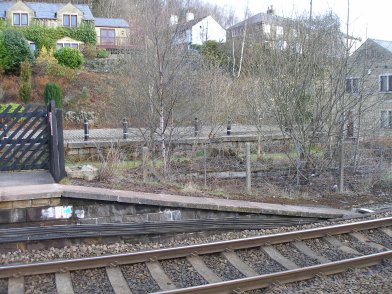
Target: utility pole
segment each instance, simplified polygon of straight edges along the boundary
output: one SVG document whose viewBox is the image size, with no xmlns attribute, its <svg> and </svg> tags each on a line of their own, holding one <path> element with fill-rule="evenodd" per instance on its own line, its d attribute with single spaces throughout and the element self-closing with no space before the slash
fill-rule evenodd
<svg viewBox="0 0 392 294">
<path fill-rule="evenodd" d="M 313 0 L 310 0 L 310 11 L 309 20 L 312 21 L 312 16 L 313 4 Z"/>
</svg>

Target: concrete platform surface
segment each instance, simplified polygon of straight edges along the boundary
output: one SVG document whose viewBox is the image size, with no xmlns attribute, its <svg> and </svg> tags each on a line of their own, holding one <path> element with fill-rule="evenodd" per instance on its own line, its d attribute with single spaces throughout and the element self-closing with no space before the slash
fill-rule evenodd
<svg viewBox="0 0 392 294">
<path fill-rule="evenodd" d="M 25 171 L 21 172 L 0 172 L 0 187 L 26 186 L 35 185 L 50 184 L 54 184 L 55 182 L 51 175 L 48 171 Z"/>
<path fill-rule="evenodd" d="M 304 217 L 333 218 L 356 216 L 357 214 L 351 211 L 325 207 L 305 206 L 288 205 L 232 200 L 213 198 L 181 196 L 175 195 L 147 193 L 139 192 L 116 190 L 98 188 L 55 184 L 43 184 L 40 185 L 0 187 L 0 201 L 13 201 L 57 197 L 62 197 L 125 203 L 158 206 L 176 208 L 182 208 L 199 209 L 232 212 L 257 213 L 273 215 Z"/>
</svg>

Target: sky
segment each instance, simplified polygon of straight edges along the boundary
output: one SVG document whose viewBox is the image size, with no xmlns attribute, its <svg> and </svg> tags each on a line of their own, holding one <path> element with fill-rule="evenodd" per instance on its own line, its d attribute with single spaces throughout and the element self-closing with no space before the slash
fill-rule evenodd
<svg viewBox="0 0 392 294">
<path fill-rule="evenodd" d="M 392 41 L 392 0 L 312 0 L 313 8 L 313 15 L 322 15 L 331 10 L 340 17 L 342 25 L 342 31 L 346 32 L 347 16 L 348 1 L 350 5 L 349 28 L 349 32 L 351 36 L 360 37 L 363 41 L 369 38 Z M 310 10 L 310 4 L 311 0 L 203 0 L 221 6 L 226 6 L 234 8 L 237 16 L 241 21 L 244 18 L 247 5 L 252 15 L 261 12 L 266 12 L 269 5 L 273 5 L 276 14 L 285 17 L 294 17 L 297 15 L 308 15 Z"/>
</svg>

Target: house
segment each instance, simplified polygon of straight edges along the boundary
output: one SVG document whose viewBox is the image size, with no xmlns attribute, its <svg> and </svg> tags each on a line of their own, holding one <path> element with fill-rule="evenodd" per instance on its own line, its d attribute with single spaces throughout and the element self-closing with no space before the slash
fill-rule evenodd
<svg viewBox="0 0 392 294">
<path fill-rule="evenodd" d="M 276 15 L 272 6 L 268 8 L 266 13 L 260 13 L 252 16 L 238 23 L 227 29 L 227 37 L 228 43 L 234 39 L 242 39 L 245 33 L 248 38 L 265 45 L 276 46 L 282 49 L 286 48 L 290 35 L 296 33 L 293 27 L 293 20 L 286 18 Z"/>
<path fill-rule="evenodd" d="M 28 26 L 34 23 L 49 27 L 60 27 L 75 28 L 79 27 L 82 23 L 87 22 L 94 24 L 97 35 L 97 45 L 106 48 L 113 48 L 126 44 L 126 40 L 129 34 L 129 25 L 124 19 L 102 18 L 95 18 L 92 13 L 88 5 L 83 4 L 61 3 L 42 3 L 18 1 L 16 2 L 0 2 L 0 19 L 6 20 L 10 25 L 19 27 Z M 57 41 L 57 49 L 66 46 L 78 48 L 84 43 L 67 37 Z M 30 41 L 30 46 L 34 49 L 34 44 Z"/>
<path fill-rule="evenodd" d="M 171 17 L 171 25 L 177 25 L 178 36 L 177 40 L 177 44 L 197 45 L 201 45 L 205 42 L 211 40 L 221 43 L 226 42 L 226 30 L 217 22 L 210 16 L 203 17 L 195 19 L 194 14 L 189 11 L 186 15 L 186 22 L 181 24 L 177 24 L 178 19 L 175 15 Z"/>
<path fill-rule="evenodd" d="M 349 58 L 349 72 L 346 79 L 345 90 L 347 97 L 353 99 L 359 99 L 360 105 L 353 109 L 348 114 L 348 120 L 351 117 L 361 117 L 361 133 L 365 136 L 392 136 L 392 41 L 379 40 L 373 39 L 367 39 Z M 354 126 L 357 127 L 359 121 L 354 121 Z M 349 125 L 353 123 L 348 121 Z"/>
</svg>

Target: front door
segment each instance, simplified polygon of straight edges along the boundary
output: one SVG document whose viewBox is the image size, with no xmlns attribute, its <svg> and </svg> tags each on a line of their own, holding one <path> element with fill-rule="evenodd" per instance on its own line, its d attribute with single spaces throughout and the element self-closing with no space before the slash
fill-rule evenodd
<svg viewBox="0 0 392 294">
<path fill-rule="evenodd" d="M 100 45 L 107 46 L 114 46 L 115 44 L 115 30 L 113 29 L 100 29 Z"/>
</svg>

